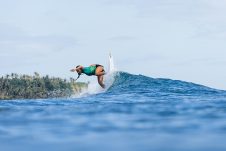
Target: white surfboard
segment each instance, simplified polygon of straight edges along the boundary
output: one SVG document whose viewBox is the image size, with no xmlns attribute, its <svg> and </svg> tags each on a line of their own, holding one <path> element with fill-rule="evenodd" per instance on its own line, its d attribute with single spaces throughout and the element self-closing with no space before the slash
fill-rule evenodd
<svg viewBox="0 0 226 151">
<path fill-rule="evenodd" d="M 114 64 L 113 58 L 110 52 L 109 57 L 109 69 L 108 73 L 110 74 L 114 72 L 115 69 Z"/>
<path fill-rule="evenodd" d="M 105 89 L 107 90 L 113 83 L 114 81 L 114 74 L 116 70 L 114 65 L 114 61 L 112 56 L 110 52 L 108 60 L 108 69 L 106 74 L 104 78 L 104 82 L 106 87 Z"/>
</svg>

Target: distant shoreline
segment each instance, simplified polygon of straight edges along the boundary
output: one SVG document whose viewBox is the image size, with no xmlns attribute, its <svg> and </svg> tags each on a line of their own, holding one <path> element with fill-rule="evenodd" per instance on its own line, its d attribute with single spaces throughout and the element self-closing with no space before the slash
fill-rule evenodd
<svg viewBox="0 0 226 151">
<path fill-rule="evenodd" d="M 19 75 L 15 73 L 8 74 L 0 77 L 0 100 L 11 99 L 34 99 L 53 98 L 70 97 L 70 96 L 81 93 L 82 90 L 87 88 L 88 87 L 88 83 L 80 82 L 75 82 L 75 78 L 70 78 L 70 80 L 64 79 L 57 77 L 51 77 L 48 75 L 44 76 L 40 76 L 40 74 L 36 72 L 35 71 L 34 75 L 27 75 L 25 74 Z"/>
</svg>

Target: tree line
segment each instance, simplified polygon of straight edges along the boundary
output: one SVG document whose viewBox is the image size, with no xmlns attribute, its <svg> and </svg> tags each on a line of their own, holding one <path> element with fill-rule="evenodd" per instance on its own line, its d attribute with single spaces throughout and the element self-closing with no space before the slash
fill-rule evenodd
<svg viewBox="0 0 226 151">
<path fill-rule="evenodd" d="M 1 76 L 0 81 L 0 99 L 27 99 L 48 98 L 68 97 L 72 96 L 71 95 L 79 93 L 84 89 L 87 88 L 88 84 L 86 83 L 79 82 L 75 82 L 75 78 L 70 78 L 70 80 L 68 80 L 56 77 L 51 77 L 48 75 L 44 76 L 40 76 L 40 74 L 36 72 L 32 76 L 24 74 L 23 75 L 19 75 L 15 73 L 4 75 L 6 76 Z"/>
</svg>

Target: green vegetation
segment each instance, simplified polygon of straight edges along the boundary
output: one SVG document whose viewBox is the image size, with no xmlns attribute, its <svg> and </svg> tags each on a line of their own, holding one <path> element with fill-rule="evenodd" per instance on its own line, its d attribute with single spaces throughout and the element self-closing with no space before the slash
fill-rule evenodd
<svg viewBox="0 0 226 151">
<path fill-rule="evenodd" d="M 74 78 L 70 78 L 70 80 L 62 79 L 61 78 L 49 77 L 48 75 L 44 76 L 40 76 L 36 71 L 33 76 L 25 75 L 20 75 L 13 73 L 11 75 L 7 75 L 0 77 L 0 99 L 29 99 L 48 98 L 69 97 L 72 95 L 80 93 L 83 89 L 87 88 L 87 84 L 86 83 L 76 82 L 75 84 L 75 80 Z"/>
</svg>

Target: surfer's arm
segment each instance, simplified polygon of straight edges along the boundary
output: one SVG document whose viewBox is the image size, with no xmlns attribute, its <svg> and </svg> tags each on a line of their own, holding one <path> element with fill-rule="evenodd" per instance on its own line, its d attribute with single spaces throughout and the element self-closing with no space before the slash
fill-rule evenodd
<svg viewBox="0 0 226 151">
<path fill-rule="evenodd" d="M 74 68 L 69 71 L 74 72 L 77 70 L 75 69 Z"/>
<path fill-rule="evenodd" d="M 96 64 L 92 64 L 89 66 L 96 66 Z"/>
<path fill-rule="evenodd" d="M 82 69 L 84 67 L 80 66 L 78 67 L 76 69 L 76 67 L 70 70 L 72 72 L 74 72 L 78 70 L 78 69 Z"/>
</svg>

